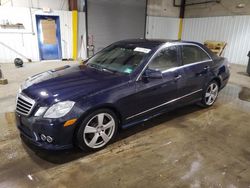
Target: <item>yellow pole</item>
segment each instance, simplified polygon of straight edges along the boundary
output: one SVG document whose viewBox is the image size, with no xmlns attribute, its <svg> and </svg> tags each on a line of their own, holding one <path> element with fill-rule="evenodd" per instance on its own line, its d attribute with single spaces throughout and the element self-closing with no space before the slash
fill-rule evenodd
<svg viewBox="0 0 250 188">
<path fill-rule="evenodd" d="M 182 38 L 183 22 L 183 18 L 180 18 L 179 25 L 178 39 L 179 40 L 183 39 Z"/>
<path fill-rule="evenodd" d="M 73 10 L 72 13 L 72 37 L 73 35 L 72 42 L 72 55 L 74 60 L 78 59 L 77 58 L 78 46 L 78 14 L 77 10 Z"/>
</svg>

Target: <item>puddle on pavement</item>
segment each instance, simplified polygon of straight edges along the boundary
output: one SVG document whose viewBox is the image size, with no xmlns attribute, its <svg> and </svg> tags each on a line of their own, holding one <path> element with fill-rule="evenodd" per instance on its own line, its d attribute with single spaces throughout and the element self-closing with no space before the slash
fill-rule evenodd
<svg viewBox="0 0 250 188">
<path fill-rule="evenodd" d="M 228 84 L 220 93 L 219 97 L 218 98 L 217 104 L 229 104 L 233 105 L 232 107 L 248 112 L 250 112 L 250 88 L 242 87 L 238 85 L 232 84 Z"/>
<path fill-rule="evenodd" d="M 15 113 L 13 112 L 6 112 L 5 115 L 5 120 L 6 120 L 8 125 L 13 124 L 15 124 Z"/>
<path fill-rule="evenodd" d="M 248 76 L 250 75 L 246 72 L 237 72 L 238 74 L 246 76 Z"/>
<path fill-rule="evenodd" d="M 250 89 L 245 87 L 242 87 L 241 91 L 239 93 L 239 99 L 245 101 L 250 102 Z"/>
<path fill-rule="evenodd" d="M 0 113 L 0 142 L 10 140 L 16 137 L 18 133 L 15 125 L 16 125 L 15 117 L 15 113 L 13 112 L 7 112 L 5 113 Z M 1 147 L 1 143 L 0 145 Z"/>
</svg>

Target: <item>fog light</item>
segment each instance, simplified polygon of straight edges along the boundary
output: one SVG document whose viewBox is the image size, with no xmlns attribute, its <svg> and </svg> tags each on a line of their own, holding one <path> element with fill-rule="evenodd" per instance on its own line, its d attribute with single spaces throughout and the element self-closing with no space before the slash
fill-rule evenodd
<svg viewBox="0 0 250 188">
<path fill-rule="evenodd" d="M 43 134 L 40 135 L 42 136 L 40 136 L 42 141 L 46 141 L 47 137 Z"/>
<path fill-rule="evenodd" d="M 47 139 L 46 139 L 48 143 L 51 143 L 53 140 L 53 138 L 49 136 L 47 136 Z"/>
</svg>

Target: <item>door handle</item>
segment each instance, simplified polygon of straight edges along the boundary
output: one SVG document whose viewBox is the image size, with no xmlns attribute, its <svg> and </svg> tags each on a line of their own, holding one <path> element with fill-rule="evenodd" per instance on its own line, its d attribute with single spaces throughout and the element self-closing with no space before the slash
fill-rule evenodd
<svg viewBox="0 0 250 188">
<path fill-rule="evenodd" d="M 209 66 L 205 66 L 204 69 L 204 70 L 208 70 L 210 67 Z"/>
<path fill-rule="evenodd" d="M 211 68 L 209 66 L 205 66 L 201 72 L 195 74 L 198 76 L 202 76 L 202 75 L 207 73 L 207 71 Z"/>
<path fill-rule="evenodd" d="M 174 77 L 175 82 L 176 81 L 180 79 L 181 77 L 182 79 L 182 75 L 178 75 Z"/>
</svg>

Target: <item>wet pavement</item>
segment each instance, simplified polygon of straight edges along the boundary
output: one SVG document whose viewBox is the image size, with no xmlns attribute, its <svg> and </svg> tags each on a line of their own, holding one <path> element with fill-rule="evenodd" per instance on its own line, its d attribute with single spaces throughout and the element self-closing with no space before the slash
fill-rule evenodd
<svg viewBox="0 0 250 188">
<path fill-rule="evenodd" d="M 125 130 L 120 133 L 116 141 L 103 150 L 95 153 L 84 153 L 76 149 L 58 152 L 50 152 L 42 150 L 30 145 L 20 138 L 16 128 L 13 112 L 0 113 L 0 187 L 14 188 L 19 187 L 109 187 L 190 187 L 194 188 L 205 187 L 218 187 L 233 188 L 237 187 L 250 188 L 250 101 L 250 90 L 230 83 L 220 94 L 219 99 L 213 107 L 205 109 L 195 105 L 187 106 L 157 117 L 143 124 Z"/>
<path fill-rule="evenodd" d="M 239 95 L 239 99 L 250 102 L 250 89 L 245 87 L 242 87 L 240 92 Z"/>
</svg>

